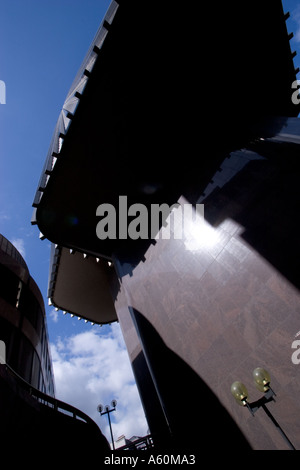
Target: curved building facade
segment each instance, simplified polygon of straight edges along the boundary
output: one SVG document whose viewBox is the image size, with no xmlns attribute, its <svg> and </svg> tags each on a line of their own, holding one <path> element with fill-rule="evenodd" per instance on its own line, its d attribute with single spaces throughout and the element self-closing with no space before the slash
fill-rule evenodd
<svg viewBox="0 0 300 470">
<path fill-rule="evenodd" d="M 5 237 L 0 234 L 0 340 L 4 342 L 6 347 L 6 362 L 13 370 L 34 387 L 49 395 L 54 396 L 54 379 L 48 343 L 48 337 L 43 298 L 37 285 L 31 276 L 24 260 L 18 251 Z"/>
</svg>

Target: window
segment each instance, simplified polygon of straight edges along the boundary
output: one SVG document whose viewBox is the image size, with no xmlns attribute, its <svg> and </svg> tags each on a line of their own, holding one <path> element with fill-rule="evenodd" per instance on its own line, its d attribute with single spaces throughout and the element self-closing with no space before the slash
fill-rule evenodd
<svg viewBox="0 0 300 470">
<path fill-rule="evenodd" d="M 16 306 L 17 297 L 19 280 L 17 276 L 4 266 L 0 264 L 0 297 L 7 301 L 10 305 Z"/>
</svg>

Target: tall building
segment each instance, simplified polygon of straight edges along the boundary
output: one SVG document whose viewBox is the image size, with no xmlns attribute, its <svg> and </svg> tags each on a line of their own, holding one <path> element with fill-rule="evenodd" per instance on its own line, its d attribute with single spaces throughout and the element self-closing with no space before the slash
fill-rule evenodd
<svg viewBox="0 0 300 470">
<path fill-rule="evenodd" d="M 299 329 L 299 276 L 296 262 L 299 252 L 297 221 L 299 202 L 299 103 L 294 99 L 296 76 L 284 12 L 280 0 L 243 2 L 227 1 L 216 6 L 211 2 L 188 10 L 179 2 L 161 2 L 157 9 L 152 2 L 124 1 L 112 2 L 69 92 L 58 120 L 35 197 L 32 223 L 38 225 L 41 236 L 53 242 L 48 293 L 51 303 L 60 309 L 100 324 L 119 321 L 124 337 L 149 426 L 156 446 L 180 449 L 286 449 L 289 445 L 261 409 L 253 417 L 246 407 L 236 406 L 230 391 L 232 382 L 240 380 L 247 384 L 253 403 L 261 397 L 252 384 L 251 371 L 259 366 L 269 370 L 277 399 L 267 404 L 295 446 L 300 448 L 298 369 L 291 359 L 293 340 Z M 173 208 L 153 224 L 153 211 L 167 206 Z M 204 204 L 204 217 L 196 217 L 197 204 Z M 181 220 L 176 215 L 182 208 L 188 212 Z"/>
<path fill-rule="evenodd" d="M 20 376 L 32 386 L 49 395 L 55 397 L 53 369 L 49 349 L 47 326 L 45 314 L 44 302 L 39 288 L 30 274 L 27 266 L 23 258 L 15 247 L 4 236 L 0 234 L 0 300 L 1 304 L 0 313 L 0 323 L 1 339 L 5 344 L 6 363 Z"/>
<path fill-rule="evenodd" d="M 16 248 L 4 236 L 0 234 L 0 394 L 0 437 L 2 446 L 12 445 L 13 449 L 23 450 L 23 445 L 28 446 L 28 450 L 33 450 L 39 445 L 45 445 L 50 446 L 54 454 L 66 446 L 69 441 L 73 442 L 77 435 L 81 434 L 81 443 L 83 447 L 87 443 L 96 445 L 97 453 L 110 450 L 108 444 L 97 425 L 81 411 L 55 398 L 54 378 L 48 340 L 47 326 L 43 299 L 40 290 L 31 275 L 23 258 Z M 82 455 L 79 448 L 76 455 Z M 22 454 L 22 460 L 26 459 L 26 455 Z"/>
</svg>

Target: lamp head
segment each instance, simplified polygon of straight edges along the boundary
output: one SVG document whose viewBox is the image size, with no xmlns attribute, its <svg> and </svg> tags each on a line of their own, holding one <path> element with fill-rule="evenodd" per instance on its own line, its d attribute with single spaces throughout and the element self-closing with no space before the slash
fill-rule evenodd
<svg viewBox="0 0 300 470">
<path fill-rule="evenodd" d="M 235 381 L 231 386 L 231 392 L 237 403 L 241 406 L 246 406 L 247 404 L 248 392 L 244 384 L 238 381 Z"/>
<path fill-rule="evenodd" d="M 259 391 L 263 392 L 267 392 L 268 391 L 270 387 L 270 383 L 271 379 L 269 373 L 264 369 L 260 367 L 257 368 L 253 370 L 253 377 L 255 384 Z"/>
</svg>

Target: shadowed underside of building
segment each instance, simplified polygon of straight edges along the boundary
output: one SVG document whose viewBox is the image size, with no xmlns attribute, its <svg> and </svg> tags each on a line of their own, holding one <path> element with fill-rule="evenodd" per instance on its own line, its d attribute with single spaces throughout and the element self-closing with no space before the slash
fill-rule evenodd
<svg viewBox="0 0 300 470">
<path fill-rule="evenodd" d="M 53 242 L 48 297 L 56 307 L 96 323 L 120 322 L 147 419 L 157 447 L 221 449 L 285 449 L 286 443 L 262 412 L 252 417 L 245 408 L 235 406 L 229 387 L 234 380 L 245 381 L 254 400 L 260 396 L 251 385 L 251 371 L 259 365 L 269 370 L 277 397 L 269 406 L 295 446 L 300 446 L 297 366 L 291 360 L 293 338 L 299 329 L 299 276 L 296 263 L 299 252 L 297 231 L 300 129 L 298 119 L 299 107 L 292 102 L 292 85 L 296 78 L 284 14 L 280 1 L 239 3 L 232 1 L 220 4 L 216 12 L 209 4 L 193 11 L 166 1 L 155 10 L 152 2 L 113 1 L 64 103 L 36 193 L 32 223 L 38 225 L 42 237 Z M 152 240 L 117 238 L 98 239 L 96 232 L 98 205 L 108 203 L 118 209 L 119 196 L 126 196 L 128 205 L 143 204 L 150 212 L 153 204 L 204 204 L 205 220 L 186 219 L 182 237 L 163 236 L 170 226 L 170 220 L 162 221 L 159 233 Z"/>
</svg>

